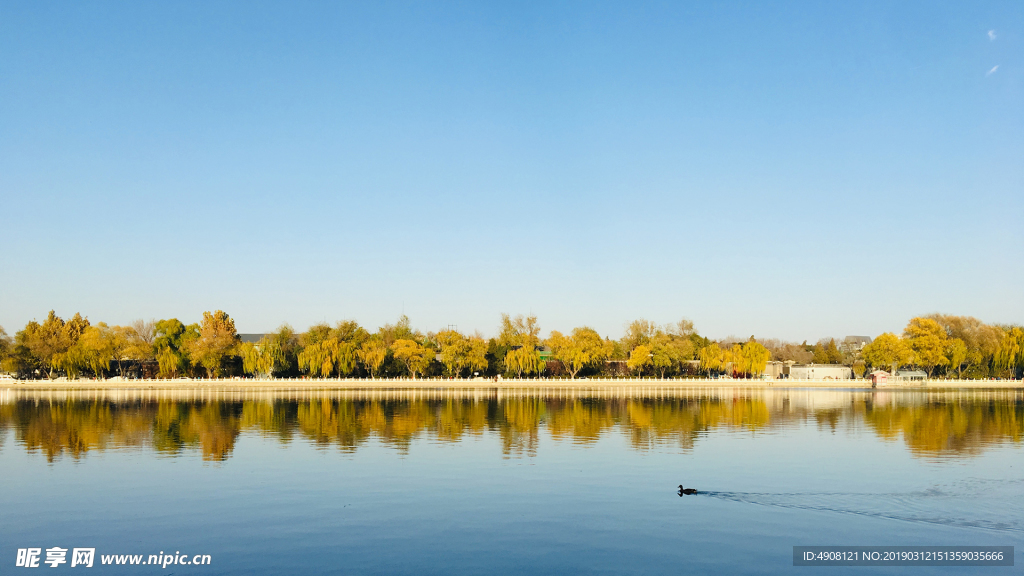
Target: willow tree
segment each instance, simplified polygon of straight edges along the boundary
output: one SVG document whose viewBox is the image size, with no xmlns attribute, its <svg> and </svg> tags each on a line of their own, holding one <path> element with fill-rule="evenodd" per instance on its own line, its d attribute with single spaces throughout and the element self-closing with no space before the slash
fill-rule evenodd
<svg viewBox="0 0 1024 576">
<path fill-rule="evenodd" d="M 467 339 L 459 332 L 455 330 L 444 330 L 437 333 L 434 338 L 438 345 L 439 349 L 439 359 L 444 366 L 446 372 L 449 377 L 455 377 L 459 375 L 466 362 L 466 358 L 469 351 L 469 344 Z"/>
<path fill-rule="evenodd" d="M 297 356 L 299 369 L 312 375 L 327 378 L 336 373 L 339 377 L 350 375 L 358 366 L 358 349 L 369 338 L 369 334 L 354 321 L 342 321 L 332 328 L 326 323 L 314 325 L 298 339 L 299 345 L 302 349 Z"/>
<path fill-rule="evenodd" d="M 13 342 L 1 325 L 0 328 L 0 366 L 6 361 L 10 354 L 13 347 Z"/>
<path fill-rule="evenodd" d="M 339 351 L 340 343 L 332 339 L 328 339 L 306 345 L 298 355 L 299 370 L 308 373 L 312 376 L 326 378 L 333 374 Z"/>
<path fill-rule="evenodd" d="M 362 343 L 356 354 L 370 372 L 371 378 L 375 378 L 377 373 L 380 369 L 387 357 L 389 348 L 382 338 L 374 337 Z"/>
<path fill-rule="evenodd" d="M 579 327 L 574 329 L 570 335 L 566 336 L 553 330 L 546 344 L 551 348 L 553 357 L 561 361 L 569 373 L 571 378 L 575 379 L 577 374 L 586 367 L 604 360 L 607 356 L 608 351 L 604 341 L 596 331 L 588 327 Z"/>
<path fill-rule="evenodd" d="M 771 355 L 768 349 L 756 341 L 749 341 L 741 346 L 735 353 L 734 364 L 738 372 L 742 373 L 748 376 L 753 377 L 763 374 Z"/>
<path fill-rule="evenodd" d="M 185 325 L 175 318 L 161 320 L 155 323 L 153 340 L 152 344 L 159 367 L 159 373 L 161 377 L 166 378 L 174 377 L 189 370 L 193 364 L 189 351 L 191 343 L 199 339 L 199 324 Z"/>
<path fill-rule="evenodd" d="M 529 375 L 542 372 L 544 370 L 545 364 L 541 358 L 539 350 L 532 346 L 520 346 L 508 352 L 505 357 L 505 362 L 506 370 L 515 373 L 519 379 L 524 375 Z"/>
<path fill-rule="evenodd" d="M 1013 377 L 1016 377 L 1016 373 L 1019 369 L 1024 368 L 1024 328 L 1017 326 L 1006 327 L 1001 338 L 999 347 L 993 359 L 994 367 L 999 370 L 1007 370 L 1011 371 Z"/>
<path fill-rule="evenodd" d="M 258 343 L 247 342 L 240 345 L 238 351 L 243 363 L 243 372 L 268 379 L 273 379 L 274 369 L 284 361 L 284 350 L 278 341 L 271 335 L 264 335 Z"/>
<path fill-rule="evenodd" d="M 88 364 L 88 360 L 85 356 L 82 348 L 76 345 L 62 352 L 55 354 L 51 361 L 52 367 L 64 372 L 68 380 L 77 379 Z"/>
<path fill-rule="evenodd" d="M 94 326 L 90 326 L 84 332 L 75 347 L 81 348 L 81 357 L 86 366 L 92 371 L 97 378 L 103 378 L 106 371 L 110 370 L 110 365 L 117 353 L 118 335 L 114 329 L 101 322 Z"/>
<path fill-rule="evenodd" d="M 543 370 L 539 349 L 540 344 L 540 327 L 535 315 L 526 316 L 518 315 L 513 318 L 508 314 L 502 313 L 497 344 L 507 351 L 502 359 L 505 367 L 505 372 L 509 374 L 515 373 L 520 378 L 524 373 L 529 374 Z"/>
<path fill-rule="evenodd" d="M 701 348 L 698 352 L 698 358 L 700 369 L 710 376 L 712 371 L 721 371 L 724 367 L 724 352 L 717 343 L 712 343 L 707 346 Z"/>
</svg>

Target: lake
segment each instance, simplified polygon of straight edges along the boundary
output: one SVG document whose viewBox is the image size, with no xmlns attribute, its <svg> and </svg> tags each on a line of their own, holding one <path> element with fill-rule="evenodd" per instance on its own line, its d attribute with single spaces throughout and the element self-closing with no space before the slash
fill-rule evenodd
<svg viewBox="0 0 1024 576">
<path fill-rule="evenodd" d="M 1015 546 L 1015 567 L 915 567 L 917 574 L 1019 574 L 1024 541 L 1024 390 L 876 390 L 725 388 L 630 388 L 599 390 L 530 390 L 304 391 L 232 390 L 0 391 L 0 574 L 13 571 L 19 549 L 41 548 L 40 569 L 51 547 L 70 550 L 58 570 L 71 571 L 72 548 L 95 548 L 95 562 L 88 574 L 651 574 L 904 573 L 902 567 L 793 567 L 793 545 L 956 545 Z M 133 556 L 209 557 L 209 565 L 103 565 L 100 557 Z M 697 495 L 678 497 L 679 484 L 699 489 Z"/>
</svg>

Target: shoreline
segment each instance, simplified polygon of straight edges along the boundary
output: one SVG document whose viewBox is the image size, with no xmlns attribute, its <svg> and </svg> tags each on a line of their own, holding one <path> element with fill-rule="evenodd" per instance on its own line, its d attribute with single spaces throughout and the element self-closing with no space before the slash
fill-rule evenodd
<svg viewBox="0 0 1024 576">
<path fill-rule="evenodd" d="M 395 379 L 219 379 L 203 380 L 171 379 L 131 380 L 24 380 L 0 381 L 0 387 L 10 391 L 23 390 L 147 390 L 157 389 L 178 390 L 235 389 L 316 390 L 406 390 L 429 389 L 554 389 L 597 389 L 631 387 L 688 388 L 773 388 L 872 389 L 871 380 L 794 380 L 696 379 L 628 379 L 487 379 L 483 378 L 461 379 Z M 890 383 L 876 388 L 884 390 L 969 389 L 1024 389 L 1024 380 L 928 380 L 927 381 Z"/>
</svg>

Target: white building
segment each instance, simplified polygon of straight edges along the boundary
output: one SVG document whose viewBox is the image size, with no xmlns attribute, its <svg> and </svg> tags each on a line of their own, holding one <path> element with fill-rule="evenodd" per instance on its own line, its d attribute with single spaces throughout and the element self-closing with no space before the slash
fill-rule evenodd
<svg viewBox="0 0 1024 576">
<path fill-rule="evenodd" d="M 808 364 L 806 365 L 794 365 L 789 368 L 789 377 L 792 379 L 815 380 L 848 380 L 854 378 L 853 369 L 848 366 L 829 364 Z"/>
</svg>

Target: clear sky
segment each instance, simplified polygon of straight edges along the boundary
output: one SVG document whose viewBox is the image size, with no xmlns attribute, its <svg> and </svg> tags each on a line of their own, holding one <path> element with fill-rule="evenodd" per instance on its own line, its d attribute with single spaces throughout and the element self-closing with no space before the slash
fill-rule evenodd
<svg viewBox="0 0 1024 576">
<path fill-rule="evenodd" d="M 973 315 L 989 322 L 1024 323 L 1024 3 L 1020 2 L 486 2 L 0 2 L 0 323 L 10 333 L 50 310 L 116 324 L 150 317 L 197 321 L 203 310 L 224 309 L 245 333 L 352 318 L 372 329 L 405 313 L 424 331 L 452 325 L 493 335 L 501 312 L 538 314 L 544 331 L 588 324 L 615 338 L 637 316 L 667 323 L 688 316 L 703 334 L 807 339 L 900 330 L 911 316 L 935 312 Z"/>
</svg>

